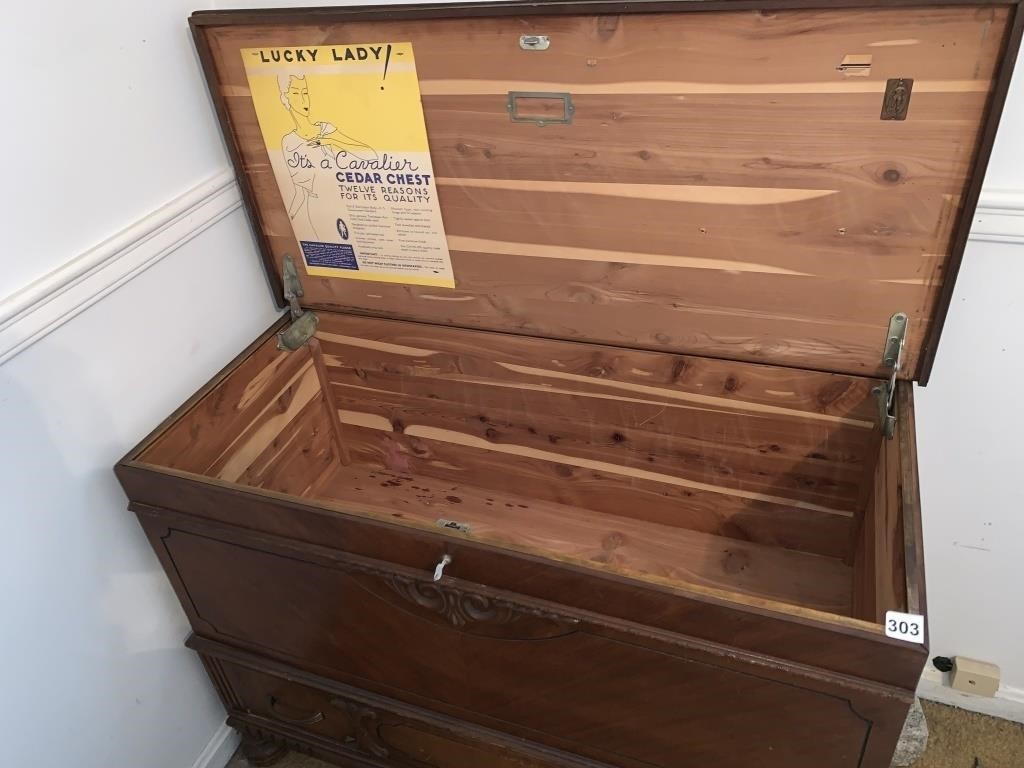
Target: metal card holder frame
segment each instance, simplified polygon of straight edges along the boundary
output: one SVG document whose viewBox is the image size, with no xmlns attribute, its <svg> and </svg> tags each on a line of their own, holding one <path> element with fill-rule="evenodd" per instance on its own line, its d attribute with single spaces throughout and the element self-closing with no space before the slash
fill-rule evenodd
<svg viewBox="0 0 1024 768">
<path fill-rule="evenodd" d="M 532 123 L 541 126 L 552 124 L 571 124 L 575 110 L 570 92 L 531 92 L 509 91 L 506 105 L 511 122 Z M 528 99 L 542 99 L 562 102 L 562 117 L 548 117 L 524 116 L 519 113 L 519 101 Z"/>
</svg>

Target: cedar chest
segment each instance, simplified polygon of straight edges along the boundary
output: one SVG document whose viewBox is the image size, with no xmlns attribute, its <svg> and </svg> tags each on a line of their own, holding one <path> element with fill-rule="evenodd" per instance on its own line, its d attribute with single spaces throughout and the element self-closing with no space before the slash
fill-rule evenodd
<svg viewBox="0 0 1024 768">
<path fill-rule="evenodd" d="M 194 628 L 187 645 L 198 652 L 253 763 L 270 764 L 288 748 L 363 767 L 880 768 L 888 766 L 928 650 L 912 382 L 928 379 L 1020 38 L 1022 14 L 1017 4 L 756 0 L 557 2 L 489 3 L 195 13 L 192 30 L 275 297 L 292 309 L 117 465 L 116 472 Z M 275 183 L 240 51 L 381 42 L 411 43 L 454 287 L 325 277 L 300 257 L 289 204 Z"/>
</svg>

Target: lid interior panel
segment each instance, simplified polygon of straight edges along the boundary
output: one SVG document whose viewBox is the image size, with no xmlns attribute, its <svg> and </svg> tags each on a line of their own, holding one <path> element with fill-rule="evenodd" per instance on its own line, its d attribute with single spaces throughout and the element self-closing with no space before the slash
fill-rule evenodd
<svg viewBox="0 0 1024 768">
<path fill-rule="evenodd" d="M 889 319 L 897 311 L 910 315 L 903 377 L 914 377 L 937 302 L 996 76 L 1011 14 L 1006 6 L 850 9 L 337 21 L 321 13 L 307 23 L 251 22 L 197 27 L 210 51 L 208 74 L 247 182 L 264 245 L 273 264 L 299 252 L 257 123 L 239 49 L 409 40 L 413 45 L 438 193 L 455 276 L 455 289 L 303 276 L 304 305 L 444 324 L 872 376 L 882 375 L 881 354 Z M 512 123 L 506 105 L 509 91 L 569 92 L 576 110 L 569 125 Z M 914 80 L 907 120 L 880 120 L 883 95 L 890 77 Z M 518 47 L 521 34 L 548 34 L 552 46 L 542 53 Z"/>
</svg>

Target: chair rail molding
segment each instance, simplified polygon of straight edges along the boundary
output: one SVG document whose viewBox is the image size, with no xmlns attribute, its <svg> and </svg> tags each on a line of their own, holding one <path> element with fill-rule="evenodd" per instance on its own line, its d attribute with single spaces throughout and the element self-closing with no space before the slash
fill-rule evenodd
<svg viewBox="0 0 1024 768">
<path fill-rule="evenodd" d="M 0 364 L 13 357 L 148 268 L 241 206 L 241 197 L 232 169 L 225 169 L 48 274 L 0 300 Z M 974 219 L 970 236 L 972 240 L 1008 243 L 1024 243 L 1024 189 L 983 190 Z"/>
<path fill-rule="evenodd" d="M 1024 189 L 992 189 L 982 191 L 977 210 L 974 214 L 974 222 L 971 226 L 971 239 L 997 243 L 1024 243 Z"/>
<path fill-rule="evenodd" d="M 240 207 L 241 197 L 232 169 L 225 169 L 138 220 L 106 240 L 73 258 L 60 267 L 0 300 L 0 364 L 13 357 L 71 319 Z"/>
</svg>

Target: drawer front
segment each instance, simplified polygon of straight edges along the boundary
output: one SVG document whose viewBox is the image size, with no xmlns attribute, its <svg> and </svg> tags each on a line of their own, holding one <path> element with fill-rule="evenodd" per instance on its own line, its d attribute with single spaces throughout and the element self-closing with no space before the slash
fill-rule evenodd
<svg viewBox="0 0 1024 768">
<path fill-rule="evenodd" d="M 327 739 L 331 750 L 348 757 L 381 762 L 396 768 L 596 768 L 601 766 L 461 722 L 437 716 L 393 700 L 347 686 L 298 682 L 264 671 L 203 655 L 203 660 L 231 713 L 264 727 L 279 728 L 288 735 L 298 732 L 312 736 L 311 743 L 320 747 Z M 289 679 L 302 674 L 292 670 Z"/>
<path fill-rule="evenodd" d="M 314 673 L 491 728 L 613 764 L 673 766 L 714 765 L 719 768 L 807 765 L 859 766 L 874 724 L 844 695 L 806 681 L 781 679 L 759 666 L 723 659 L 723 666 L 643 644 L 565 609 L 446 579 L 435 585 L 425 575 L 339 554 L 331 558 L 257 541 L 245 547 L 218 534 L 169 529 L 157 541 L 198 633 L 249 648 Z"/>
</svg>

